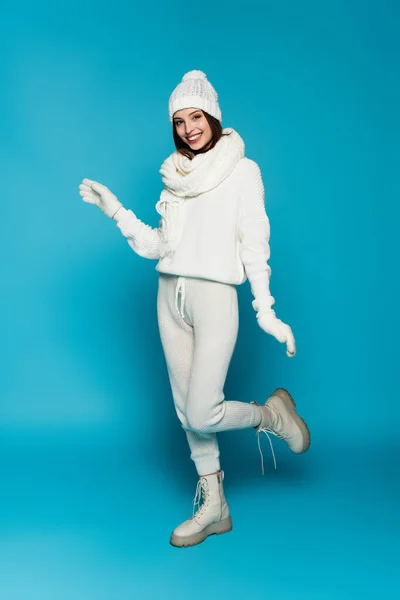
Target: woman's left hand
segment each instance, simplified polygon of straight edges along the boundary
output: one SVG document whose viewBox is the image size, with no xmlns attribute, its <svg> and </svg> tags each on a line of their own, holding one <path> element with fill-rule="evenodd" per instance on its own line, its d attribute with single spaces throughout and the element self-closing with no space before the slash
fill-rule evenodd
<svg viewBox="0 0 400 600">
<path fill-rule="evenodd" d="M 281 343 L 286 343 L 287 347 L 286 354 L 290 357 L 294 357 L 296 352 L 295 340 L 290 326 L 286 324 L 276 317 L 274 310 L 268 310 L 270 311 L 257 313 L 257 321 L 260 328 L 274 337 Z"/>
</svg>

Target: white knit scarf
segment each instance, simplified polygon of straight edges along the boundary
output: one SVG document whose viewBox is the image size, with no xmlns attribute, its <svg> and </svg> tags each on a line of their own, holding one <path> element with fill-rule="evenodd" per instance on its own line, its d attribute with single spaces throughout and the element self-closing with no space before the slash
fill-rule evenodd
<svg viewBox="0 0 400 600">
<path fill-rule="evenodd" d="M 189 159 L 176 150 L 164 161 L 159 171 L 162 176 L 162 180 L 165 186 L 160 195 L 160 199 L 156 205 L 157 212 L 162 216 L 160 228 L 162 239 L 160 254 L 161 258 L 166 255 L 172 255 L 176 248 L 182 229 L 182 212 L 180 208 L 187 198 L 193 197 L 208 191 L 219 185 L 232 171 L 240 159 L 244 157 L 245 149 L 244 142 L 240 135 L 232 128 L 224 128 L 222 131 L 223 135 L 212 149 L 206 152 L 195 155 L 193 159 Z"/>
</svg>

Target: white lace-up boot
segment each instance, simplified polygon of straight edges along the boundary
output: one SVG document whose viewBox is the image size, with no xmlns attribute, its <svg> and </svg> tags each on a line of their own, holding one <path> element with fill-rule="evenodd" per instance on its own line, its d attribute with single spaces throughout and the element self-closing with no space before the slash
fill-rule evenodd
<svg viewBox="0 0 400 600">
<path fill-rule="evenodd" d="M 174 546 L 181 547 L 192 546 L 200 543 L 206 539 L 210 534 L 220 534 L 228 532 L 232 529 L 232 522 L 229 512 L 229 508 L 225 498 L 222 483 L 224 475 L 222 471 L 200 477 L 197 485 L 195 497 L 193 503 L 193 514 L 197 504 L 199 508 L 192 517 L 181 524 L 172 532 L 170 543 Z"/>
<path fill-rule="evenodd" d="M 298 453 L 302 453 L 309 449 L 310 443 L 310 432 L 304 420 L 298 414 L 296 410 L 296 404 L 288 391 L 283 388 L 277 388 L 271 395 L 266 402 L 264 406 L 259 405 L 255 402 L 260 408 L 262 416 L 261 422 L 256 429 L 258 434 L 265 433 L 269 439 L 274 460 L 274 465 L 276 469 L 276 462 L 271 440 L 268 435 L 268 432 L 285 441 L 293 452 Z M 262 460 L 262 469 L 264 474 L 262 452 L 259 444 L 260 453 Z"/>
</svg>

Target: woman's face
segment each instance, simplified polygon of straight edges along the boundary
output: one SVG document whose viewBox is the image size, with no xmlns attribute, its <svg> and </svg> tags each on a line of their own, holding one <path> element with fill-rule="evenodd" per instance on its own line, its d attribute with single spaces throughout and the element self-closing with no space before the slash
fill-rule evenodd
<svg viewBox="0 0 400 600">
<path fill-rule="evenodd" d="M 187 108 L 174 112 L 173 119 L 177 133 L 184 142 L 193 150 L 199 150 L 209 142 L 212 138 L 212 130 L 202 110 L 194 108 Z"/>
</svg>

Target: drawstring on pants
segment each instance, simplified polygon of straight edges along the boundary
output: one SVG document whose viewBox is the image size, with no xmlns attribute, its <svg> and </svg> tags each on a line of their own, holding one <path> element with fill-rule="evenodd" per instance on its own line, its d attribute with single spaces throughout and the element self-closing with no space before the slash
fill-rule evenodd
<svg viewBox="0 0 400 600">
<path fill-rule="evenodd" d="M 181 315 L 182 319 L 184 319 L 184 315 L 185 293 L 185 281 L 184 277 L 180 276 L 179 275 L 176 286 L 175 299 L 175 305 L 176 309 L 179 313 Z M 179 305 L 178 296 L 179 298 L 179 292 L 181 295 L 181 302 L 179 307 Z"/>
</svg>

